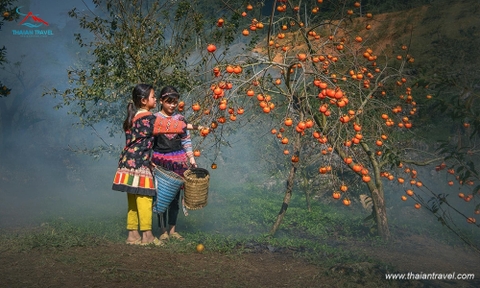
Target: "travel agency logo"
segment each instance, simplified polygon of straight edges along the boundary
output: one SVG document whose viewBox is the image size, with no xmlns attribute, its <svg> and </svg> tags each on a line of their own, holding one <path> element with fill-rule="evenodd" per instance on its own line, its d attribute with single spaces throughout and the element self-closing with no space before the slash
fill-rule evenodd
<svg viewBox="0 0 480 288">
<path fill-rule="evenodd" d="M 42 29 L 40 28 L 48 27 L 49 23 L 44 20 L 37 15 L 34 15 L 31 11 L 26 14 L 20 12 L 20 10 L 23 6 L 16 8 L 16 13 L 24 17 L 17 25 L 23 26 L 24 29 L 16 29 L 12 30 L 12 34 L 16 36 L 27 37 L 42 37 L 53 36 L 52 30 L 48 29 Z"/>
</svg>

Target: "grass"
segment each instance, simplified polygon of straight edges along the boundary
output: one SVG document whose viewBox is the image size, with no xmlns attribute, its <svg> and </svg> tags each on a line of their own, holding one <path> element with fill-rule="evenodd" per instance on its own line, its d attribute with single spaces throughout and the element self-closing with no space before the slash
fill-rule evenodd
<svg viewBox="0 0 480 288">
<path fill-rule="evenodd" d="M 189 217 L 180 217 L 179 229 L 188 240 L 183 242 L 173 241 L 169 243 L 171 250 L 178 253 L 191 253 L 193 243 L 203 243 L 209 251 L 231 254 L 260 251 L 289 251 L 314 263 L 333 265 L 337 263 L 351 263 L 369 261 L 368 257 L 349 248 L 349 241 L 373 241 L 374 237 L 368 234 L 368 229 L 362 224 L 363 215 L 351 212 L 343 213 L 340 208 L 313 202 L 312 212 L 306 211 L 303 197 L 294 197 L 281 228 L 275 237 L 270 237 L 267 233 L 275 218 L 280 204 L 278 194 L 251 187 L 236 187 L 223 196 L 215 196 L 206 208 L 191 212 Z M 5 243 L 4 249 L 27 252 L 33 249 L 65 249 L 73 247 L 92 247 L 107 242 L 120 243 L 124 241 L 126 233 L 124 226 L 125 220 L 124 216 L 120 216 L 101 219 L 65 219 L 49 221 L 33 229 L 23 229 L 14 233 L 0 234 L 0 242 Z M 158 227 L 153 232 L 159 236 Z"/>
<path fill-rule="evenodd" d="M 317 203 L 313 204 L 313 212 L 307 212 L 304 201 L 300 196 L 294 197 L 284 222 L 276 237 L 270 237 L 266 234 L 272 225 L 281 204 L 278 194 L 251 186 L 247 187 L 234 187 L 223 196 L 213 195 L 208 206 L 200 210 L 190 211 L 188 217 L 179 217 L 179 229 L 190 242 L 204 244 L 209 250 L 225 253 L 237 253 L 254 249 L 291 250 L 297 254 L 314 259 L 316 255 L 326 255 L 333 261 L 345 260 L 354 256 L 349 254 L 348 250 L 342 249 L 339 241 L 358 236 L 369 237 L 361 223 L 361 217 L 338 212 L 334 208 Z M 71 247 L 83 247 L 100 245 L 106 241 L 117 243 L 123 242 L 126 234 L 124 226 L 125 216 L 105 217 L 101 218 L 89 217 L 76 218 L 72 214 L 72 218 L 48 220 L 38 227 L 18 230 L 14 233 L 0 234 L 1 243 L 9 243 L 9 249 L 28 251 L 32 249 L 63 249 Z M 180 252 L 192 251 L 189 244 L 181 242 L 171 247 Z M 155 226 L 154 233 L 160 235 L 159 229 Z"/>
<path fill-rule="evenodd" d="M 167 244 L 168 252 L 190 254 L 197 243 L 204 243 L 207 252 L 220 253 L 234 257 L 240 254 L 254 252 L 263 253 L 267 251 L 288 253 L 322 267 L 336 267 L 340 265 L 356 265 L 356 263 L 370 263 L 376 267 L 384 267 L 389 271 L 395 271 L 392 267 L 373 257 L 361 247 L 379 248 L 384 249 L 390 244 L 370 233 L 371 224 L 362 220 L 370 213 L 356 204 L 346 208 L 340 202 L 326 203 L 313 199 L 311 212 L 307 211 L 304 194 L 296 188 L 283 222 L 275 237 L 270 237 L 268 233 L 279 211 L 283 199 L 284 181 L 279 179 L 269 190 L 258 184 L 268 178 L 258 174 L 241 181 L 224 181 L 224 179 L 241 179 L 230 168 L 216 170 L 213 174 L 208 205 L 203 209 L 191 211 L 188 217 L 179 216 L 178 230 L 188 240 L 183 242 L 172 241 Z M 95 203 L 78 201 L 69 208 L 72 212 L 62 217 L 51 214 L 44 219 L 36 219 L 41 223 L 32 228 L 22 228 L 12 233 L 0 233 L 1 251 L 17 251 L 27 253 L 33 250 L 66 250 L 77 247 L 94 247 L 111 243 L 123 243 L 126 237 L 125 222 L 125 214 L 122 209 L 126 209 L 124 195 L 109 191 L 105 194 L 119 199 L 118 203 L 111 200 L 96 199 Z M 406 235 L 420 235 L 439 240 L 452 246 L 461 246 L 462 244 L 438 224 L 436 220 L 400 201 L 397 194 L 387 195 L 387 205 L 395 205 L 389 213 L 389 223 L 394 237 L 402 237 Z M 104 215 L 99 212 L 79 215 L 78 210 L 88 204 L 91 211 L 103 211 Z M 252 164 L 243 163 L 254 171 L 262 171 Z M 67 255 L 61 261 L 76 261 L 74 257 Z M 154 220 L 154 234 L 160 236 L 160 232 Z M 114 275 L 115 271 L 106 271 Z"/>
<path fill-rule="evenodd" d="M 74 247 L 80 247 L 97 246 L 105 240 L 115 242 L 125 239 L 119 232 L 121 228 L 116 218 L 111 221 L 100 222 L 93 220 L 83 220 L 79 221 L 57 220 L 45 223 L 38 227 L 32 228 L 31 227 L 18 230 L 14 233 L 0 234 L 0 240 L 4 243 L 10 243 L 9 249 L 13 249 L 17 251 L 28 251 L 32 249 L 62 249 Z"/>
</svg>

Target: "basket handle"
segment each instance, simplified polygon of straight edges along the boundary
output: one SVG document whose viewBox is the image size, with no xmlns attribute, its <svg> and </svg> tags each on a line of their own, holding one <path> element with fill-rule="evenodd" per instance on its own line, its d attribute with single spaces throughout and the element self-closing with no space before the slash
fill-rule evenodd
<svg viewBox="0 0 480 288">
<path fill-rule="evenodd" d="M 176 173 L 163 167 L 160 165 L 156 165 L 151 162 L 153 170 L 158 169 L 156 170 L 164 171 L 164 173 L 172 173 L 176 175 L 176 176 L 180 178 L 184 181 L 185 181 L 185 178 L 183 176 Z"/>
</svg>

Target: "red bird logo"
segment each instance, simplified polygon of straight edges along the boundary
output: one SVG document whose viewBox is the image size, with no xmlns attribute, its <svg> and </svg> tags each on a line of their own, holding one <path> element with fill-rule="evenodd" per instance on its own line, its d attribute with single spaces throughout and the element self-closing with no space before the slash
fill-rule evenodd
<svg viewBox="0 0 480 288">
<path fill-rule="evenodd" d="M 28 14 L 24 14 L 19 11 L 19 9 L 22 7 L 18 7 L 16 10 L 16 12 L 20 15 L 25 16 L 23 19 L 19 24 L 20 25 L 24 25 L 29 27 L 32 28 L 40 27 L 42 24 L 46 26 L 49 26 L 48 22 L 45 21 L 39 17 L 34 15 L 32 12 L 28 12 Z M 24 23 L 29 19 L 30 19 L 34 22 L 40 24 L 35 24 L 27 22 L 28 23 Z"/>
<path fill-rule="evenodd" d="M 33 18 L 31 19 L 35 22 L 39 22 L 42 23 L 47 26 L 49 26 L 48 22 L 47 22 L 40 18 L 32 14 L 34 13 L 30 12 L 25 16 L 25 17 L 19 24 L 19 25 L 25 22 L 28 18 Z"/>
</svg>

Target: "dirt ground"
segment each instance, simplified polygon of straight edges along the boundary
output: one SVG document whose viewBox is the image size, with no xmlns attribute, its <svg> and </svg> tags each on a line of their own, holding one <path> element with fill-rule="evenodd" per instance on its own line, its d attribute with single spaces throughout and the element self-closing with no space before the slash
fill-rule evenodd
<svg viewBox="0 0 480 288">
<path fill-rule="evenodd" d="M 476 279 L 468 281 L 442 281 L 438 280 L 416 281 L 385 280 L 385 271 L 392 272 L 391 268 L 366 262 L 346 265 L 340 264 L 329 267 L 311 264 L 295 256 L 293 251 L 271 252 L 267 249 L 256 249 L 254 253 L 223 254 L 206 250 L 202 253 L 195 252 L 193 243 L 191 252 L 172 252 L 168 247 L 141 247 L 109 242 L 93 247 L 79 247 L 60 249 L 35 249 L 25 252 L 16 252 L 4 246 L 0 249 L 0 287 L 196 287 L 480 287 L 480 255 L 462 248 L 455 248 L 423 237 L 413 236 L 399 243 L 395 241 L 387 246 L 373 247 L 365 244 L 351 243 L 357 248 L 367 253 L 373 258 L 392 265 L 397 272 L 432 273 L 476 273 Z"/>
</svg>

